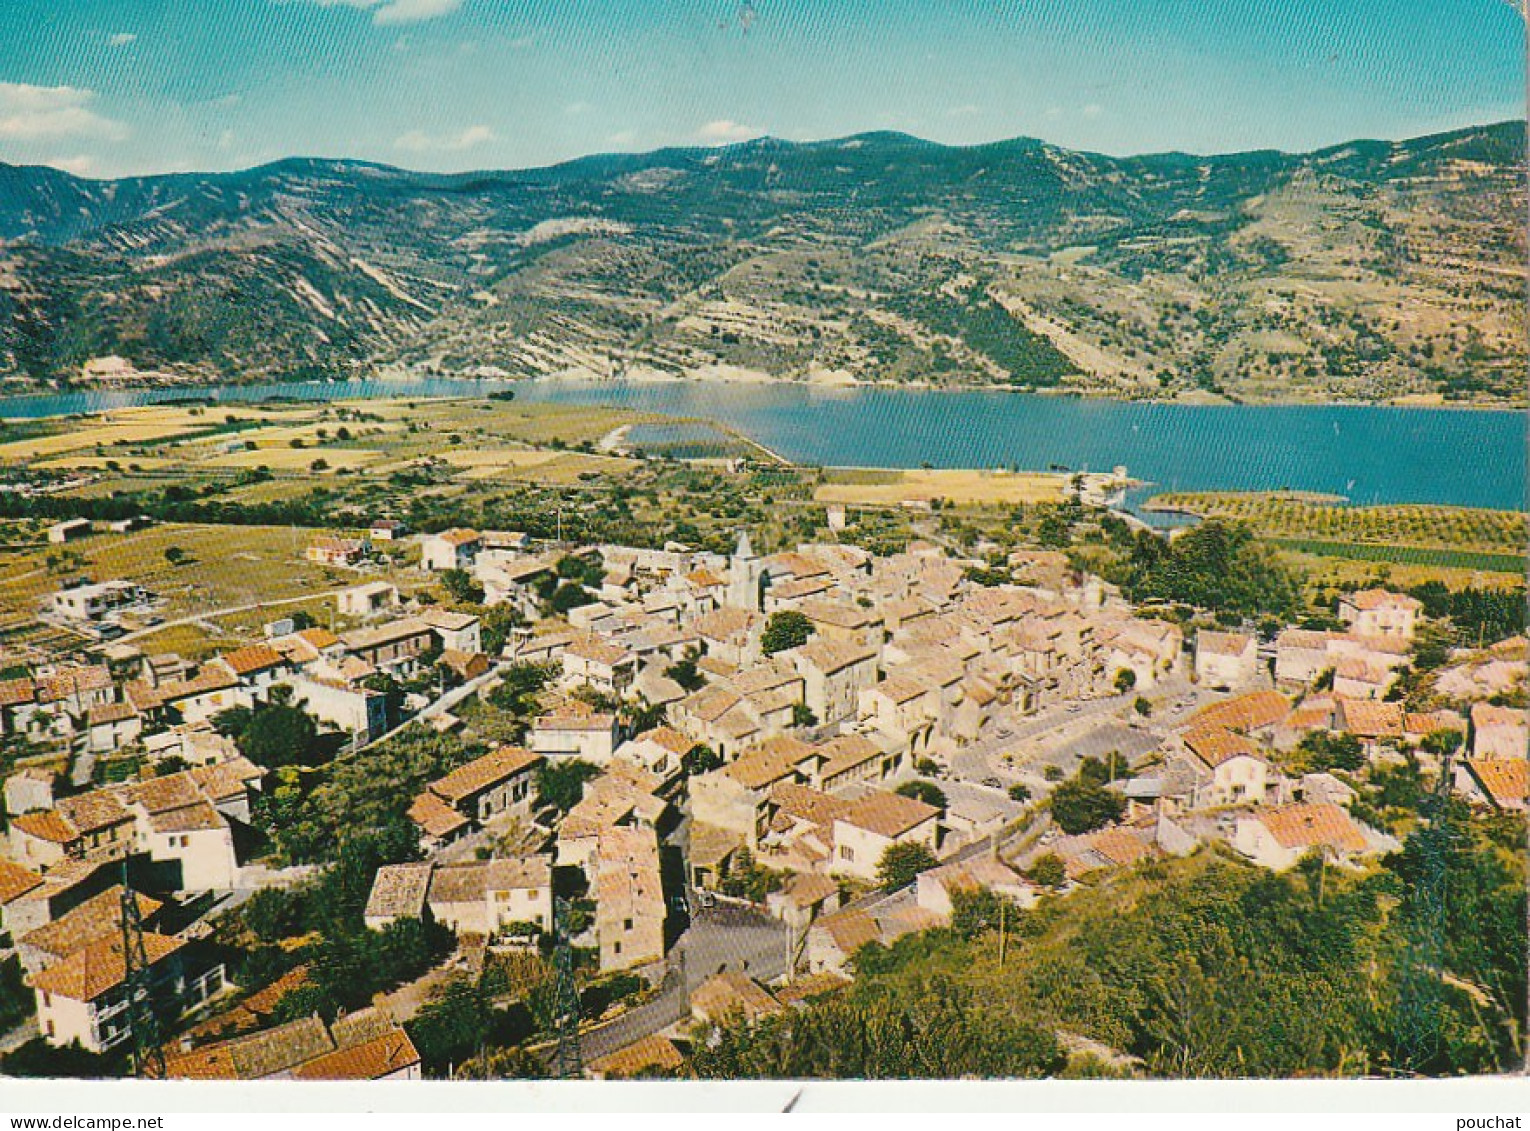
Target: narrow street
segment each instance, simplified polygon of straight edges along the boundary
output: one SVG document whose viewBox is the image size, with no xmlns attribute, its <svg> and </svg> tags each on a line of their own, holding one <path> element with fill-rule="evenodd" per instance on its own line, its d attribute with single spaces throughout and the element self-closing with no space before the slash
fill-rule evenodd
<svg viewBox="0 0 1530 1131">
<path fill-rule="evenodd" d="M 740 908 L 721 906 L 700 910 L 669 956 L 670 968 L 657 997 L 608 1023 L 581 1035 L 581 1053 L 586 1063 L 627 1046 L 648 1035 L 658 1033 L 690 1016 L 689 993 L 723 969 L 742 970 L 760 982 L 769 982 L 785 973 L 787 932 L 782 924 L 762 914 Z"/>
</svg>

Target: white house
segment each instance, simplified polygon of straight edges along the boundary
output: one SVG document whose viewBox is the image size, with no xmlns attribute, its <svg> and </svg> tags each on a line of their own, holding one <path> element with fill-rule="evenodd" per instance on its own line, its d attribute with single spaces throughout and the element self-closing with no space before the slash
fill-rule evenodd
<svg viewBox="0 0 1530 1131">
<path fill-rule="evenodd" d="M 399 603 L 399 592 L 396 586 L 384 581 L 373 581 L 341 591 L 336 597 L 337 609 L 340 614 L 346 616 L 365 617 L 386 609 L 397 607 Z"/>
<path fill-rule="evenodd" d="M 619 731 L 617 716 L 606 713 L 580 713 L 568 712 L 538 717 L 533 724 L 528 740 L 532 751 L 550 757 L 572 757 L 602 765 L 610 762 L 616 748 Z"/>
<path fill-rule="evenodd" d="M 793 653 L 793 665 L 804 680 L 804 700 L 821 724 L 853 718 L 857 714 L 861 693 L 876 684 L 878 651 L 875 645 L 846 640 L 819 639 L 815 638 Z"/>
<path fill-rule="evenodd" d="M 1258 673 L 1257 641 L 1252 635 L 1203 630 L 1196 635 L 1195 674 L 1198 682 L 1213 687 L 1236 687 L 1252 682 Z"/>
<path fill-rule="evenodd" d="M 624 696 L 633 683 L 637 670 L 637 657 L 625 647 L 605 641 L 594 635 L 582 635 L 569 642 L 563 651 L 561 661 L 564 679 L 569 683 L 586 685 L 609 695 Z"/>
<path fill-rule="evenodd" d="M 443 650 L 474 654 L 482 652 L 481 621 L 477 615 L 432 607 L 427 607 L 416 614 L 416 619 L 430 627 L 438 639 Z"/>
<path fill-rule="evenodd" d="M 1530 739 L 1530 730 L 1527 726 L 1527 712 L 1521 708 L 1501 707 L 1485 703 L 1476 703 L 1471 708 L 1472 754 L 1479 759 L 1527 758 L 1530 754 L 1526 744 Z"/>
<path fill-rule="evenodd" d="M 1270 767 L 1257 744 L 1243 735 L 1222 727 L 1206 727 L 1190 730 L 1183 735 L 1183 745 L 1197 760 L 1200 776 L 1210 779 L 1197 784 L 1194 802 L 1197 806 L 1263 804 L 1270 781 Z"/>
<path fill-rule="evenodd" d="M 919 843 L 934 852 L 938 845 L 938 809 L 916 799 L 877 790 L 853 802 L 833 822 L 833 856 L 829 866 L 830 872 L 872 882 L 878 880 L 878 869 L 886 850 L 896 844 Z"/>
<path fill-rule="evenodd" d="M 1342 806 L 1330 803 L 1299 803 L 1260 811 L 1237 822 L 1233 844 L 1238 851 L 1256 863 L 1276 871 L 1284 871 L 1295 865 L 1307 852 L 1325 852 L 1331 859 L 1343 861 L 1380 849 L 1385 838 L 1376 838 L 1376 844 Z"/>
<path fill-rule="evenodd" d="M 1346 594 L 1338 599 L 1337 616 L 1357 634 L 1392 636 L 1413 639 L 1418 615 L 1422 608 L 1421 602 L 1410 596 L 1377 588 Z"/>
<path fill-rule="evenodd" d="M 469 570 L 482 547 L 481 537 L 475 530 L 454 528 L 436 534 L 425 536 L 421 541 L 422 553 L 421 564 L 423 568 L 433 571 L 443 571 L 455 569 Z"/>
</svg>

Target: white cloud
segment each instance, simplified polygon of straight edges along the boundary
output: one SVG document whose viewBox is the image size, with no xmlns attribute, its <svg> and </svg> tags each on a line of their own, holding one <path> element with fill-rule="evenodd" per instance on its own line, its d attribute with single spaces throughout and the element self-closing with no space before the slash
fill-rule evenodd
<svg viewBox="0 0 1530 1131">
<path fill-rule="evenodd" d="M 464 0 L 387 0 L 375 13 L 374 22 L 381 25 L 409 23 L 433 19 L 454 13 L 461 5 Z"/>
<path fill-rule="evenodd" d="M 470 149 L 493 140 L 495 135 L 491 128 L 485 125 L 473 125 L 451 135 L 432 135 L 418 129 L 409 131 L 395 140 L 395 148 L 411 152 L 457 152 Z"/>
<path fill-rule="evenodd" d="M 1084 117 L 1093 119 L 1101 116 L 1104 112 L 1104 108 L 1101 105 L 1094 103 L 1083 106 L 1081 112 Z"/>
<path fill-rule="evenodd" d="M 452 14 L 462 6 L 463 0 L 307 0 L 321 7 L 346 7 L 359 10 L 370 10 L 373 14 L 373 23 L 380 25 L 396 25 L 425 21 Z"/>
<path fill-rule="evenodd" d="M 108 46 L 114 48 L 118 48 L 127 46 L 135 42 L 138 37 L 135 33 L 127 32 L 117 32 L 108 36 L 107 41 Z"/>
<path fill-rule="evenodd" d="M 746 125 L 727 119 L 718 119 L 705 124 L 696 131 L 696 140 L 708 145 L 726 145 L 749 140 L 763 136 L 766 131 L 757 127 Z"/>
<path fill-rule="evenodd" d="M 952 116 L 971 116 L 981 113 L 981 108 L 974 104 L 966 104 L 951 108 L 948 113 Z"/>
<path fill-rule="evenodd" d="M 629 148 L 635 145 L 638 139 L 636 131 L 630 130 L 623 130 L 610 135 L 607 139 L 607 143 L 624 148 Z"/>
<path fill-rule="evenodd" d="M 67 86 L 48 87 L 0 81 L 0 138 L 14 140 L 31 140 L 65 136 L 90 137 L 119 142 L 128 136 L 128 127 L 96 112 L 91 107 L 97 96 L 92 90 Z"/>
</svg>

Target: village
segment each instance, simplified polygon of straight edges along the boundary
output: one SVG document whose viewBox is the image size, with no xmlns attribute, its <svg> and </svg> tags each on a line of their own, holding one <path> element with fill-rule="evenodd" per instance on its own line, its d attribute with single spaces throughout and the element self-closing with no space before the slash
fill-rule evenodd
<svg viewBox="0 0 1530 1131">
<path fill-rule="evenodd" d="M 995 561 L 921 538 L 885 556 L 833 539 L 759 555 L 742 529 L 732 552 L 562 543 L 461 527 L 419 534 L 380 519 L 368 531 L 315 536 L 301 556 L 356 577 L 331 595 L 332 617 L 283 616 L 277 607 L 250 637 L 198 660 L 136 647 L 159 597 L 128 579 L 69 580 L 39 603 L 38 618 L 91 629 L 88 656 L 15 665 L 0 686 L 0 730 L 25 748 L 3 786 L 7 829 L 0 869 L 2 957 L 19 962 L 30 1007 L 0 1050 L 29 1043 L 155 1063 L 154 1074 L 187 1079 L 415 1079 L 435 1073 L 411 1033 L 433 986 L 500 956 L 567 960 L 581 985 L 621 986 L 620 1000 L 524 1042 L 528 1061 L 548 1069 L 574 1045 L 584 1075 L 610 1077 L 677 1073 L 706 1029 L 774 1017 L 851 985 L 861 949 L 948 926 L 982 892 L 1003 920 L 1145 863 L 1219 852 L 1277 874 L 1305 864 L 1357 874 L 1402 844 L 1361 800 L 1361 783 L 1407 764 L 1478 811 L 1523 813 L 1527 798 L 1526 640 L 1518 635 L 1453 650 L 1430 674 L 1436 709 L 1413 712 L 1393 691 L 1412 668 L 1425 617 L 1419 599 L 1378 586 L 1341 594 L 1332 626 L 1180 622 L 1154 615 L 1056 549 L 1016 549 Z M 420 782 L 374 782 L 406 824 L 401 848 L 366 874 L 364 928 L 384 939 L 411 922 L 449 933 L 446 951 L 357 1009 L 292 1015 L 308 984 L 302 965 L 252 985 L 219 927 L 275 892 L 303 891 L 333 865 L 284 859 L 271 838 L 279 797 L 318 789 L 331 763 L 359 767 L 414 734 L 457 752 Z M 95 536 L 86 519 L 53 527 L 50 542 Z M 508 734 L 480 722 L 493 704 L 512 703 Z M 378 566 L 378 548 L 404 546 L 410 564 Z"/>
</svg>

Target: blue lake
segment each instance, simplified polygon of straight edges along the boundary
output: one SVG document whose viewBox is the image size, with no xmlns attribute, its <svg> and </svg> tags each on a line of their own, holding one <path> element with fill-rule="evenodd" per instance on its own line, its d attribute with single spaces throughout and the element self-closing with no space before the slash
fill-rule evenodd
<svg viewBox="0 0 1530 1131">
<path fill-rule="evenodd" d="M 1160 490 L 1304 490 L 1343 495 L 1355 503 L 1417 502 L 1523 510 L 1526 497 L 1526 416 L 1522 412 L 1351 406 L 1202 406 L 1124 402 L 979 391 L 945 392 L 875 388 L 825 389 L 796 385 L 539 381 L 514 384 L 517 400 L 614 406 L 718 421 L 795 462 L 870 467 L 1010 467 L 1042 471 L 1054 466 L 1097 471 L 1120 465 Z M 489 382 L 425 380 L 116 391 L 0 399 L 0 417 L 40 417 L 199 397 L 232 403 L 278 396 L 306 400 L 393 396 L 483 395 L 501 386 Z"/>
</svg>

